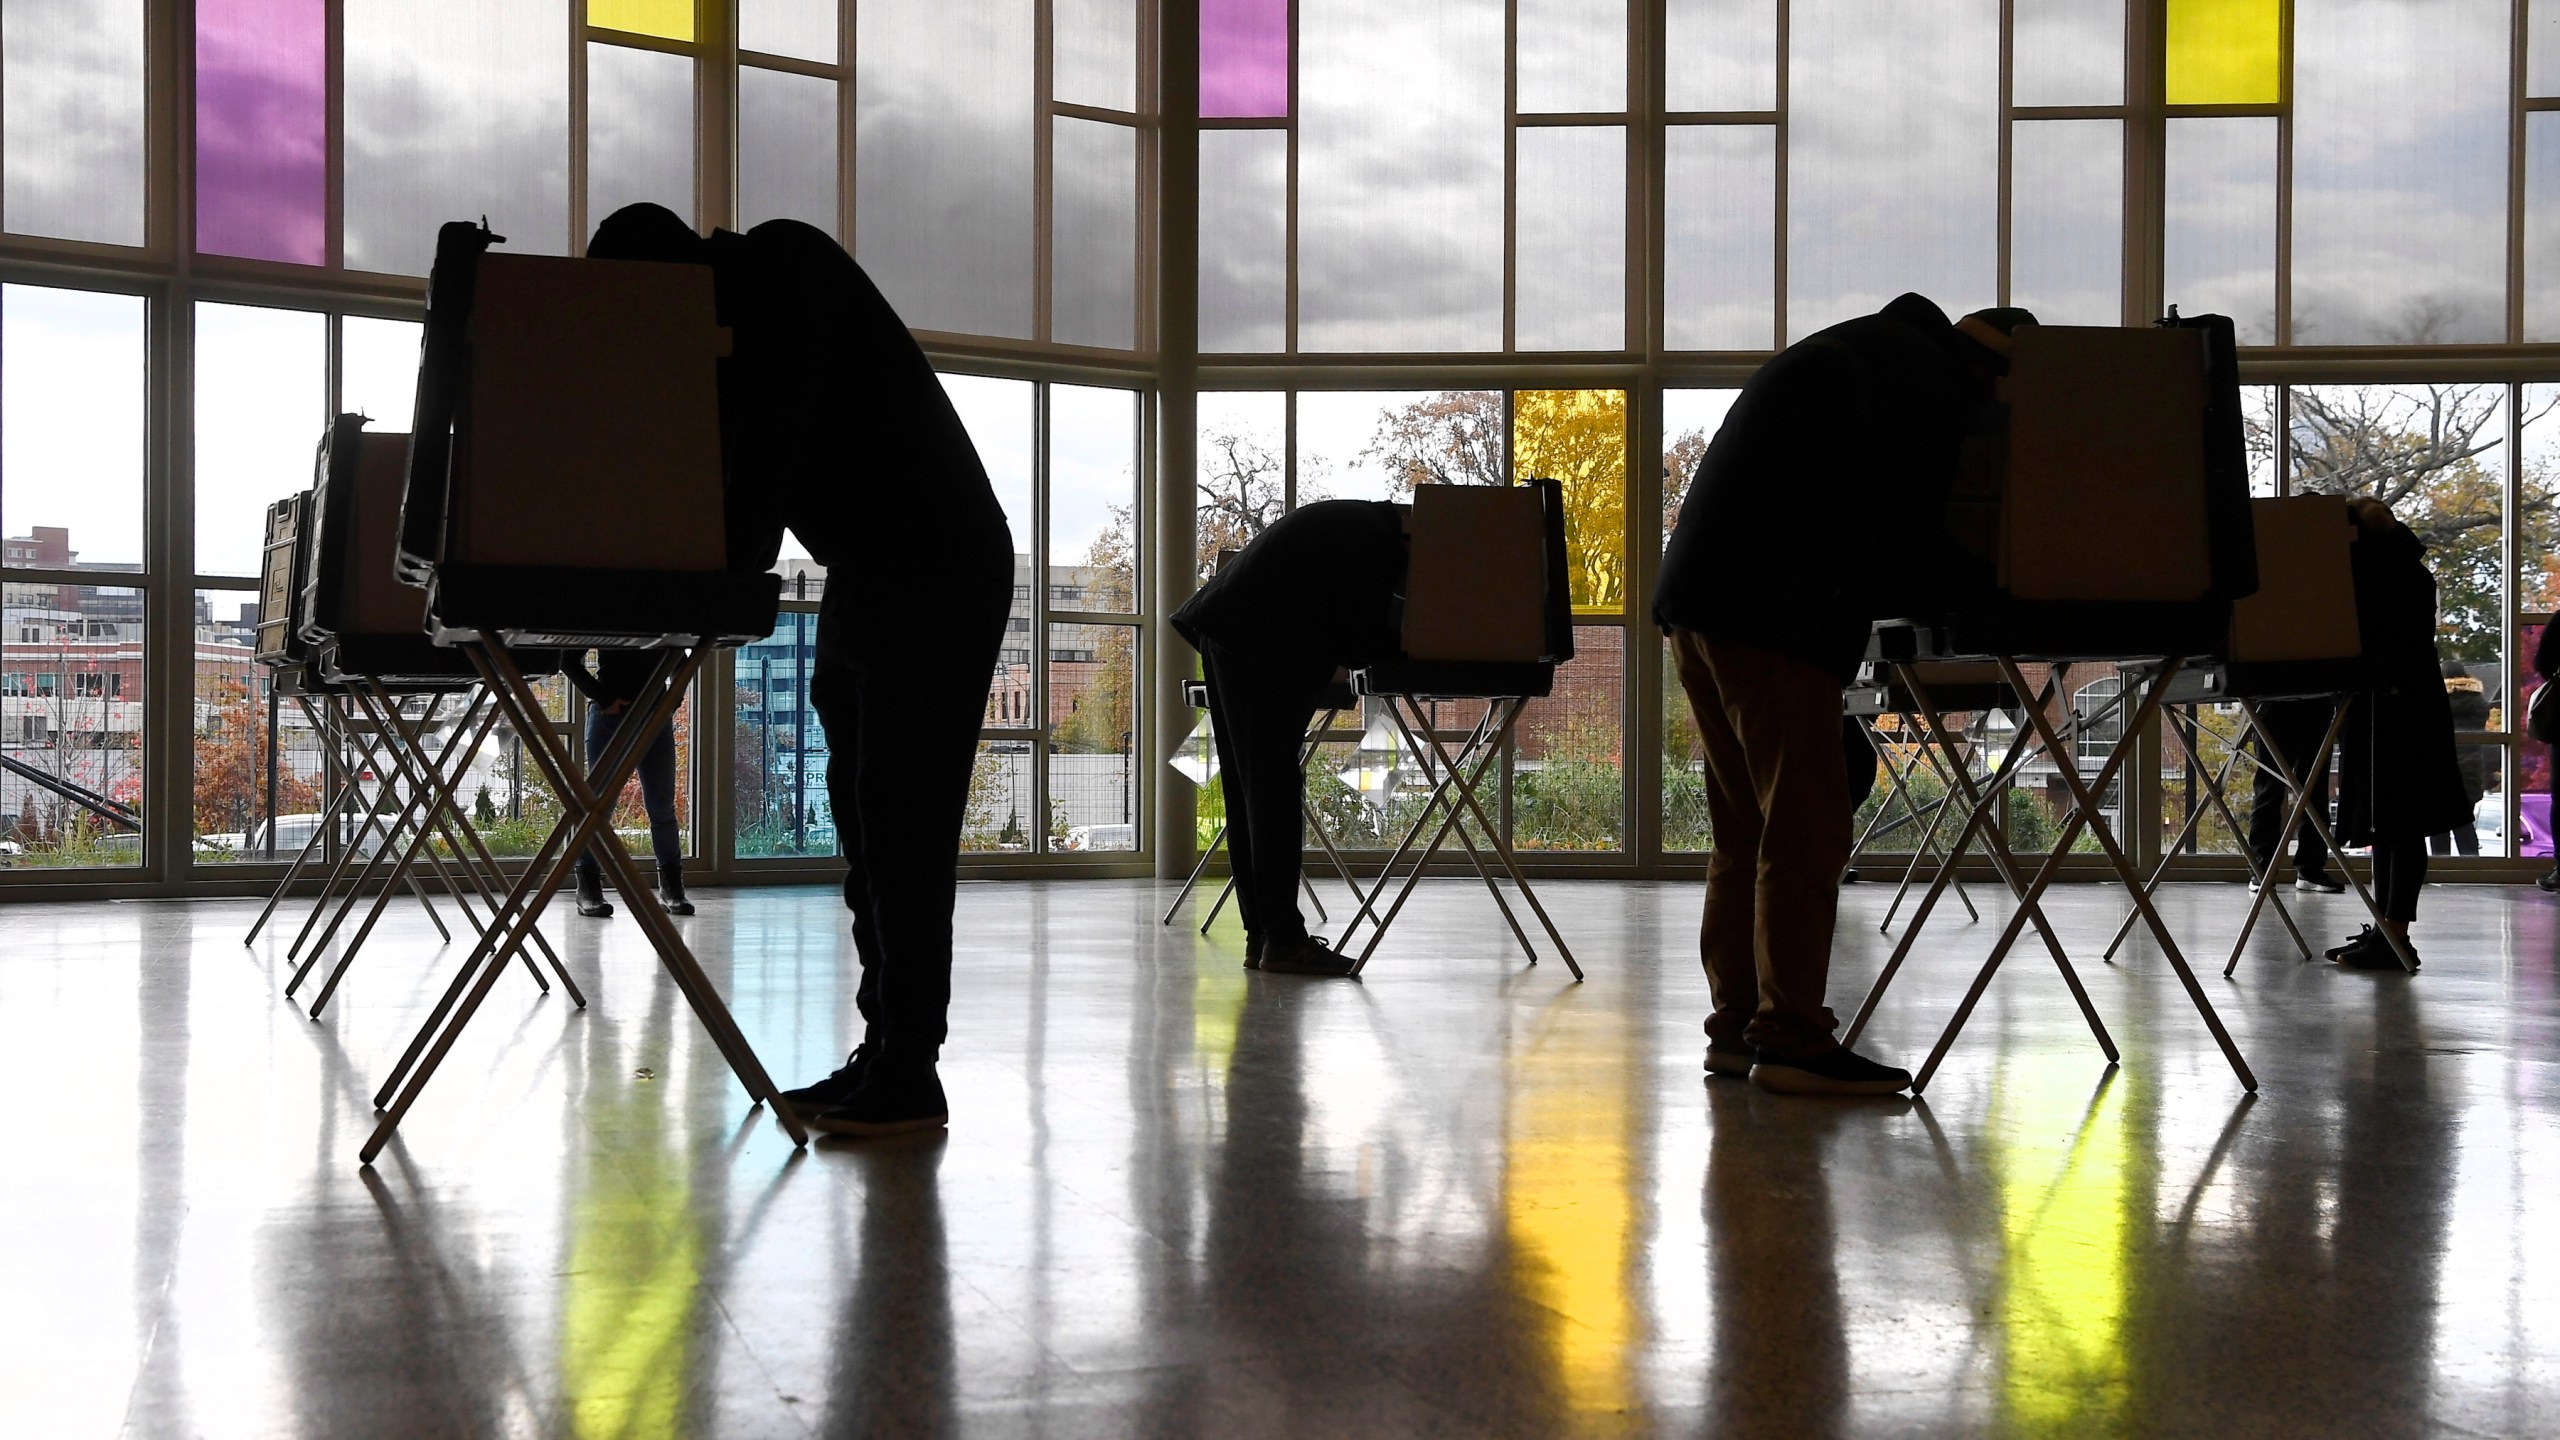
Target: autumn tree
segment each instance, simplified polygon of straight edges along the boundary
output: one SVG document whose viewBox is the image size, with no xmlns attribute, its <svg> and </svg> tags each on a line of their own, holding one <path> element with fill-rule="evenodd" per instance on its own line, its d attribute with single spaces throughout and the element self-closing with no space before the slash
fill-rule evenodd
<svg viewBox="0 0 2560 1440">
<path fill-rule="evenodd" d="M 1132 664 L 1134 627 L 1118 625 L 1079 626 L 1095 642 L 1093 679 L 1070 700 L 1071 712 L 1054 730 L 1053 747 L 1065 753 L 1123 754 L 1133 730 Z M 1089 545 L 1085 561 L 1087 609 L 1120 614 L 1134 609 L 1135 551 L 1131 506 L 1112 506 L 1109 521 Z"/>
<path fill-rule="evenodd" d="M 1564 500 L 1568 574 L 1576 607 L 1615 609 L 1625 604 L 1625 393 L 1617 390 L 1518 391 L 1512 401 L 1510 459 L 1505 465 L 1502 393 L 1469 391 L 1433 394 L 1383 416 L 1363 456 L 1389 472 L 1391 493 L 1404 498 L 1422 484 L 1504 485 L 1513 476 L 1558 479 Z"/>
<path fill-rule="evenodd" d="M 227 675 L 204 682 L 198 694 L 210 705 L 193 738 L 193 816 L 196 834 L 240 833 L 246 838 L 266 812 L 268 757 L 273 735 L 267 709 L 244 676 Z M 311 782 L 280 763 L 276 768 L 274 802 L 278 814 L 317 813 L 323 798 Z"/>
</svg>

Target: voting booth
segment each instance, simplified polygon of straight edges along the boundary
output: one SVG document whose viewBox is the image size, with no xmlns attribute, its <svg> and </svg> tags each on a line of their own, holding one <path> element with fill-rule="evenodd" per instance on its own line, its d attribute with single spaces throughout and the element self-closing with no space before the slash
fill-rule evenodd
<svg viewBox="0 0 2560 1440">
<path fill-rule="evenodd" d="M 2174 317 L 2148 329 L 2024 326 L 2017 331 L 1998 397 L 2007 408 L 2006 458 L 1996 484 L 1996 589 L 1939 614 L 1879 624 L 1875 652 L 1961 794 L 1962 818 L 1943 863 L 1844 1037 L 1853 1040 L 1869 1021 L 1955 874 L 1954 860 L 1978 848 L 2019 903 L 1914 1081 L 1923 1090 L 2011 949 L 2029 926 L 2037 928 L 2102 1053 L 2114 1063 L 2118 1050 L 2038 903 L 2078 838 L 2092 837 L 2244 1089 L 2257 1082 L 2156 909 L 2108 821 L 2101 799 L 2117 781 L 2182 673 L 2229 648 L 2235 605 L 2260 589 L 2232 327 L 2225 316 Z M 1924 666 L 1932 662 L 1987 663 L 2000 678 L 2022 723 L 1988 783 L 1977 783 Z M 2051 851 L 2030 872 L 2002 835 L 2000 799 L 2028 757 L 2039 753 L 2050 760 L 2068 803 Z M 2125 681 L 2097 715 L 2076 708 L 2065 678 L 2073 665 L 2114 664 Z M 2024 663 L 2046 666 L 2041 682 L 2029 682 Z M 2094 775 L 2084 773 L 2084 754 L 2102 755 Z"/>
<path fill-rule="evenodd" d="M 502 956 L 532 930 L 581 852 L 592 849 L 662 963 L 752 1099 L 773 1102 L 779 1091 L 611 825 L 612 804 L 714 650 L 770 635 L 780 606 L 779 522 L 750 522 L 725 466 L 719 364 L 729 349 L 709 266 L 507 254 L 485 227 L 457 221 L 441 228 L 430 279 L 420 378 L 397 528 L 396 574 L 424 591 L 424 631 L 462 653 L 561 801 L 563 813 L 499 908 L 499 919 L 464 964 L 375 1098 L 384 1115 L 360 1153 L 368 1163 L 382 1150 L 494 983 Z M 583 767 L 549 723 L 513 647 L 648 649 L 660 658 L 610 744 Z M 771 1108 L 796 1145 L 807 1136 L 788 1105 Z"/>
<path fill-rule="evenodd" d="M 1556 666 L 1573 656 L 1572 612 L 1567 574 L 1561 485 L 1553 479 L 1535 478 L 1511 487 L 1428 485 L 1416 487 L 1410 526 L 1410 555 L 1397 658 L 1352 673 L 1354 692 L 1379 701 L 1429 790 L 1425 802 L 1336 946 L 1346 951 L 1364 923 L 1372 928 L 1351 973 L 1364 967 L 1431 862 L 1454 835 L 1533 964 L 1539 955 L 1496 877 L 1506 878 L 1578 981 L 1583 974 L 1484 803 L 1483 793 L 1530 699 L 1551 693 Z M 1435 702 L 1474 702 L 1479 708 L 1474 724 L 1454 733 L 1434 726 Z M 1379 908 L 1391 881 L 1396 883 L 1393 900 Z"/>
</svg>

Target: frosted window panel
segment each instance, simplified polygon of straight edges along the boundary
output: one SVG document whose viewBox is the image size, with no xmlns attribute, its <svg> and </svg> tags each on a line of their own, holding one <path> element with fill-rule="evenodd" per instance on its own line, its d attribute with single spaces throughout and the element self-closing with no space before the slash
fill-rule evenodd
<svg viewBox="0 0 2560 1440">
<path fill-rule="evenodd" d="M 1056 101 L 1133 112 L 1137 103 L 1137 8 L 1135 0 L 1053 0 L 1053 94 Z"/>
<path fill-rule="evenodd" d="M 1521 113 L 1618 112 L 1626 109 L 1626 76 L 1627 0 L 1517 0 L 1517 108 Z"/>
<path fill-rule="evenodd" d="M 685 56 L 593 43 L 588 48 L 587 224 L 589 231 L 622 207 L 645 201 L 665 206 L 690 223 L 695 215 L 694 62 Z"/>
<path fill-rule="evenodd" d="M 147 427 L 145 301 L 140 297 L 7 284 L 0 288 L 0 534 L 24 538 L 38 526 L 64 529 L 71 560 L 139 569 L 144 561 L 144 482 Z"/>
<path fill-rule="evenodd" d="M 415 322 L 350 316 L 341 321 L 339 412 L 366 414 L 377 430 L 411 432 L 414 413 L 414 396 L 419 365 L 422 326 Z"/>
<path fill-rule="evenodd" d="M 1032 382 L 945 373 L 938 378 L 963 423 L 1003 509 L 1018 550 L 1027 550 L 1034 542 L 1032 502 L 1033 444 L 1033 387 Z"/>
<path fill-rule="evenodd" d="M 1674 111 L 1764 111 L 1776 109 L 1776 0 L 1667 0 L 1665 52 L 1667 106 Z"/>
<path fill-rule="evenodd" d="M 1618 350 L 1626 345 L 1625 139 L 1620 127 L 1525 127 L 1517 132 L 1518 194 L 1516 205 L 1517 264 L 1515 342 L 1518 350 Z"/>
<path fill-rule="evenodd" d="M 428 272 L 438 224 L 487 216 L 510 250 L 562 254 L 568 246 L 568 15 L 560 0 L 344 0 L 345 262 L 351 269 L 417 275 Z"/>
<path fill-rule="evenodd" d="M 0 137 L 5 137 L 5 154 L 0 156 L 0 222 L 14 233 L 123 245 L 144 244 L 146 134 L 144 0 L 8 0 L 0 9 Z"/>
<path fill-rule="evenodd" d="M 1051 277 L 1051 338 L 1061 343 L 1126 349 L 1134 344 L 1136 287 L 1136 131 L 1131 127 L 1058 116 L 1052 133 L 1053 233 Z"/>
<path fill-rule="evenodd" d="M 742 0 L 739 12 L 739 44 L 741 49 L 831 64 L 838 59 L 839 0 Z"/>
<path fill-rule="evenodd" d="M 1901 292 L 1916 291 L 1935 301 L 1951 316 L 1991 303 L 1995 293 L 1999 109 L 1998 0 L 1947 0 L 1923 6 L 1880 0 L 1797 0 L 1791 10 L 1787 314 L 1791 338 L 1879 309 Z"/>
<path fill-rule="evenodd" d="M 742 67 L 738 73 L 738 222 L 745 227 L 778 217 L 805 221 L 835 236 L 838 231 L 838 82 L 793 73 Z"/>
<path fill-rule="evenodd" d="M 196 7 L 196 247 L 199 252 L 311 265 L 326 263 L 326 8 L 324 0 L 201 0 Z"/>
<path fill-rule="evenodd" d="M 1504 7 L 1500 0 L 1415 0 L 1384 9 L 1360 0 L 1301 0 L 1299 8 L 1299 349 L 1316 352 L 1497 350 L 1502 342 L 1505 90 Z"/>
<path fill-rule="evenodd" d="M 1289 112 L 1289 0 L 1200 0 L 1200 113 L 1207 118 L 1284 118 Z"/>
<path fill-rule="evenodd" d="M 1083 594 L 1077 601 L 1052 600 L 1057 607 L 1128 613 L 1135 609 L 1134 572 L 1139 399 L 1134 391 L 1059 384 L 1049 387 L 1049 563 L 1070 573 Z"/>
<path fill-rule="evenodd" d="M 1666 131 L 1665 188 L 1664 342 L 1672 350 L 1766 350 L 1773 347 L 1775 326 L 1775 233 L 1776 147 L 1774 126 L 1680 126 Z"/>
<path fill-rule="evenodd" d="M 2122 128 L 2115 119 L 2017 122 L 2013 134 L 2010 303 L 2030 309 L 2047 324 L 2112 326 L 2122 320 Z"/>
<path fill-rule="evenodd" d="M 868 0 L 857 9 L 856 251 L 860 260 L 908 324 L 919 329 L 1029 338 L 1033 312 L 1033 7 L 1029 0 Z"/>
<path fill-rule="evenodd" d="M 1197 576 L 1204 580 L 1215 573 L 1217 554 L 1223 549 L 1241 549 L 1284 513 L 1286 498 L 1285 395 L 1275 392 L 1202 392 L 1197 398 L 1197 452 L 1195 512 Z"/>
<path fill-rule="evenodd" d="M 317 313 L 201 303 L 195 307 L 194 359 L 195 561 L 199 575 L 257 576 L 263 548 L 265 507 L 273 500 L 312 485 L 318 443 L 325 429 L 327 404 L 326 317 Z"/>
<path fill-rule="evenodd" d="M 2504 339 L 2510 12 L 2508 0 L 2299 0 L 2295 12 L 2292 249 L 2292 341 L 2313 344 L 2491 342 Z"/>
<path fill-rule="evenodd" d="M 2274 344 L 2277 155 L 2277 119 L 2268 117 L 2169 119 L 2166 129 L 2164 239 L 2164 302 L 2188 314 L 2221 313 L 2233 318 L 2241 344 Z"/>
<path fill-rule="evenodd" d="M 2560 5 L 2544 0 L 2529 10 L 2528 61 L 2528 95 L 2535 98 L 2560 97 Z"/>
<path fill-rule="evenodd" d="M 1285 323 L 1287 134 L 1280 130 L 1203 130 L 1199 137 L 1199 348 L 1205 352 L 1275 352 L 1283 349 Z"/>
<path fill-rule="evenodd" d="M 2524 340 L 2531 342 L 2560 341 L 2560 112 L 2545 111 L 2528 113 L 2526 147 Z"/>
<path fill-rule="evenodd" d="M 2012 81 L 2013 103 L 2020 106 L 2112 106 L 2122 102 L 2125 0 L 2014 0 Z"/>
</svg>

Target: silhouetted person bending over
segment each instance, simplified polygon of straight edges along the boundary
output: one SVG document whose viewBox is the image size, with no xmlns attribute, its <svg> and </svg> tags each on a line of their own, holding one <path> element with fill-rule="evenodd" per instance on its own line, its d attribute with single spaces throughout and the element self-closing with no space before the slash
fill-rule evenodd
<svg viewBox="0 0 2560 1440">
<path fill-rule="evenodd" d="M 1303 860 L 1303 776 L 1298 758 L 1305 733 L 1337 668 L 1359 668 L 1394 657 L 1399 647 L 1394 600 L 1403 583 L 1408 551 L 1403 508 L 1388 502 L 1333 500 L 1304 505 L 1268 527 L 1175 613 L 1171 623 L 1200 652 L 1227 813 L 1227 841 L 1247 943 L 1246 968 L 1282 973 L 1343 977 L 1354 963 L 1308 932 L 1297 898 Z"/>
<path fill-rule="evenodd" d="M 564 673 L 589 702 L 585 726 L 585 753 L 589 767 L 594 767 L 642 696 L 658 659 L 653 651 L 629 649 L 598 650 L 595 670 L 590 674 L 581 656 L 568 665 Z M 682 829 L 675 810 L 675 750 L 672 719 L 647 741 L 636 771 L 649 824 L 662 904 L 673 915 L 693 915 L 695 910 L 685 894 L 681 860 Z M 584 916 L 603 919 L 615 913 L 603 894 L 599 861 L 592 849 L 582 852 L 575 863 L 577 911 Z"/>
<path fill-rule="evenodd" d="M 842 247 L 811 225 L 781 220 L 703 240 L 663 207 L 633 206 L 600 227 L 590 255 L 711 263 L 734 349 L 721 370 L 723 429 L 732 496 L 770 506 L 829 575 L 819 614 L 810 696 L 829 737 L 829 800 L 848 872 L 843 886 L 862 972 L 856 998 L 864 1039 L 836 1073 L 782 1096 L 817 1130 L 861 1137 L 943 1126 L 949 1111 L 936 1068 L 950 1001 L 957 857 L 979 730 L 1012 595 L 1014 543 L 975 448 L 926 358 L 890 305 Z"/>
<path fill-rule="evenodd" d="M 1909 1087 L 1908 1072 L 1869 1061 L 1838 1045 L 1825 994 L 1841 876 L 1853 842 L 1841 743 L 1841 688 L 1854 675 L 1875 619 L 1937 611 L 1943 598 L 1987 578 L 1947 531 L 1944 509 L 1968 429 L 1985 420 L 1992 376 L 2006 369 L 2007 332 L 2033 319 L 2022 311 L 1981 312 L 1954 326 L 1927 298 L 1906 293 L 1878 313 L 1821 330 L 1770 361 L 1747 383 L 1698 467 L 1667 550 L 1653 601 L 1702 737 L 1712 837 L 1700 951 L 1713 997 L 1705 1068 L 1790 1093 L 1885 1094 Z"/>
</svg>

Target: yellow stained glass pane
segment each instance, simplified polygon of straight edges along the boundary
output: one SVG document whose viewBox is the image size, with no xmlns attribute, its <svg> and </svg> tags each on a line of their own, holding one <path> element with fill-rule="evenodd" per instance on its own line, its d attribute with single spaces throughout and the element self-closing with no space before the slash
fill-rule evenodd
<svg viewBox="0 0 2560 1440">
<path fill-rule="evenodd" d="M 1616 390 L 1515 392 L 1514 400 L 1514 477 L 1551 477 L 1560 481 L 1565 503 L 1568 568 L 1576 613 L 1615 613 L 1625 609 L 1626 394 Z"/>
<path fill-rule="evenodd" d="M 2168 0 L 2166 35 L 2166 99 L 2169 104 L 2275 104 L 2280 98 L 2280 0 Z"/>
<path fill-rule="evenodd" d="M 587 8 L 588 25 L 689 43 L 696 37 L 694 0 L 589 0 Z"/>
</svg>

